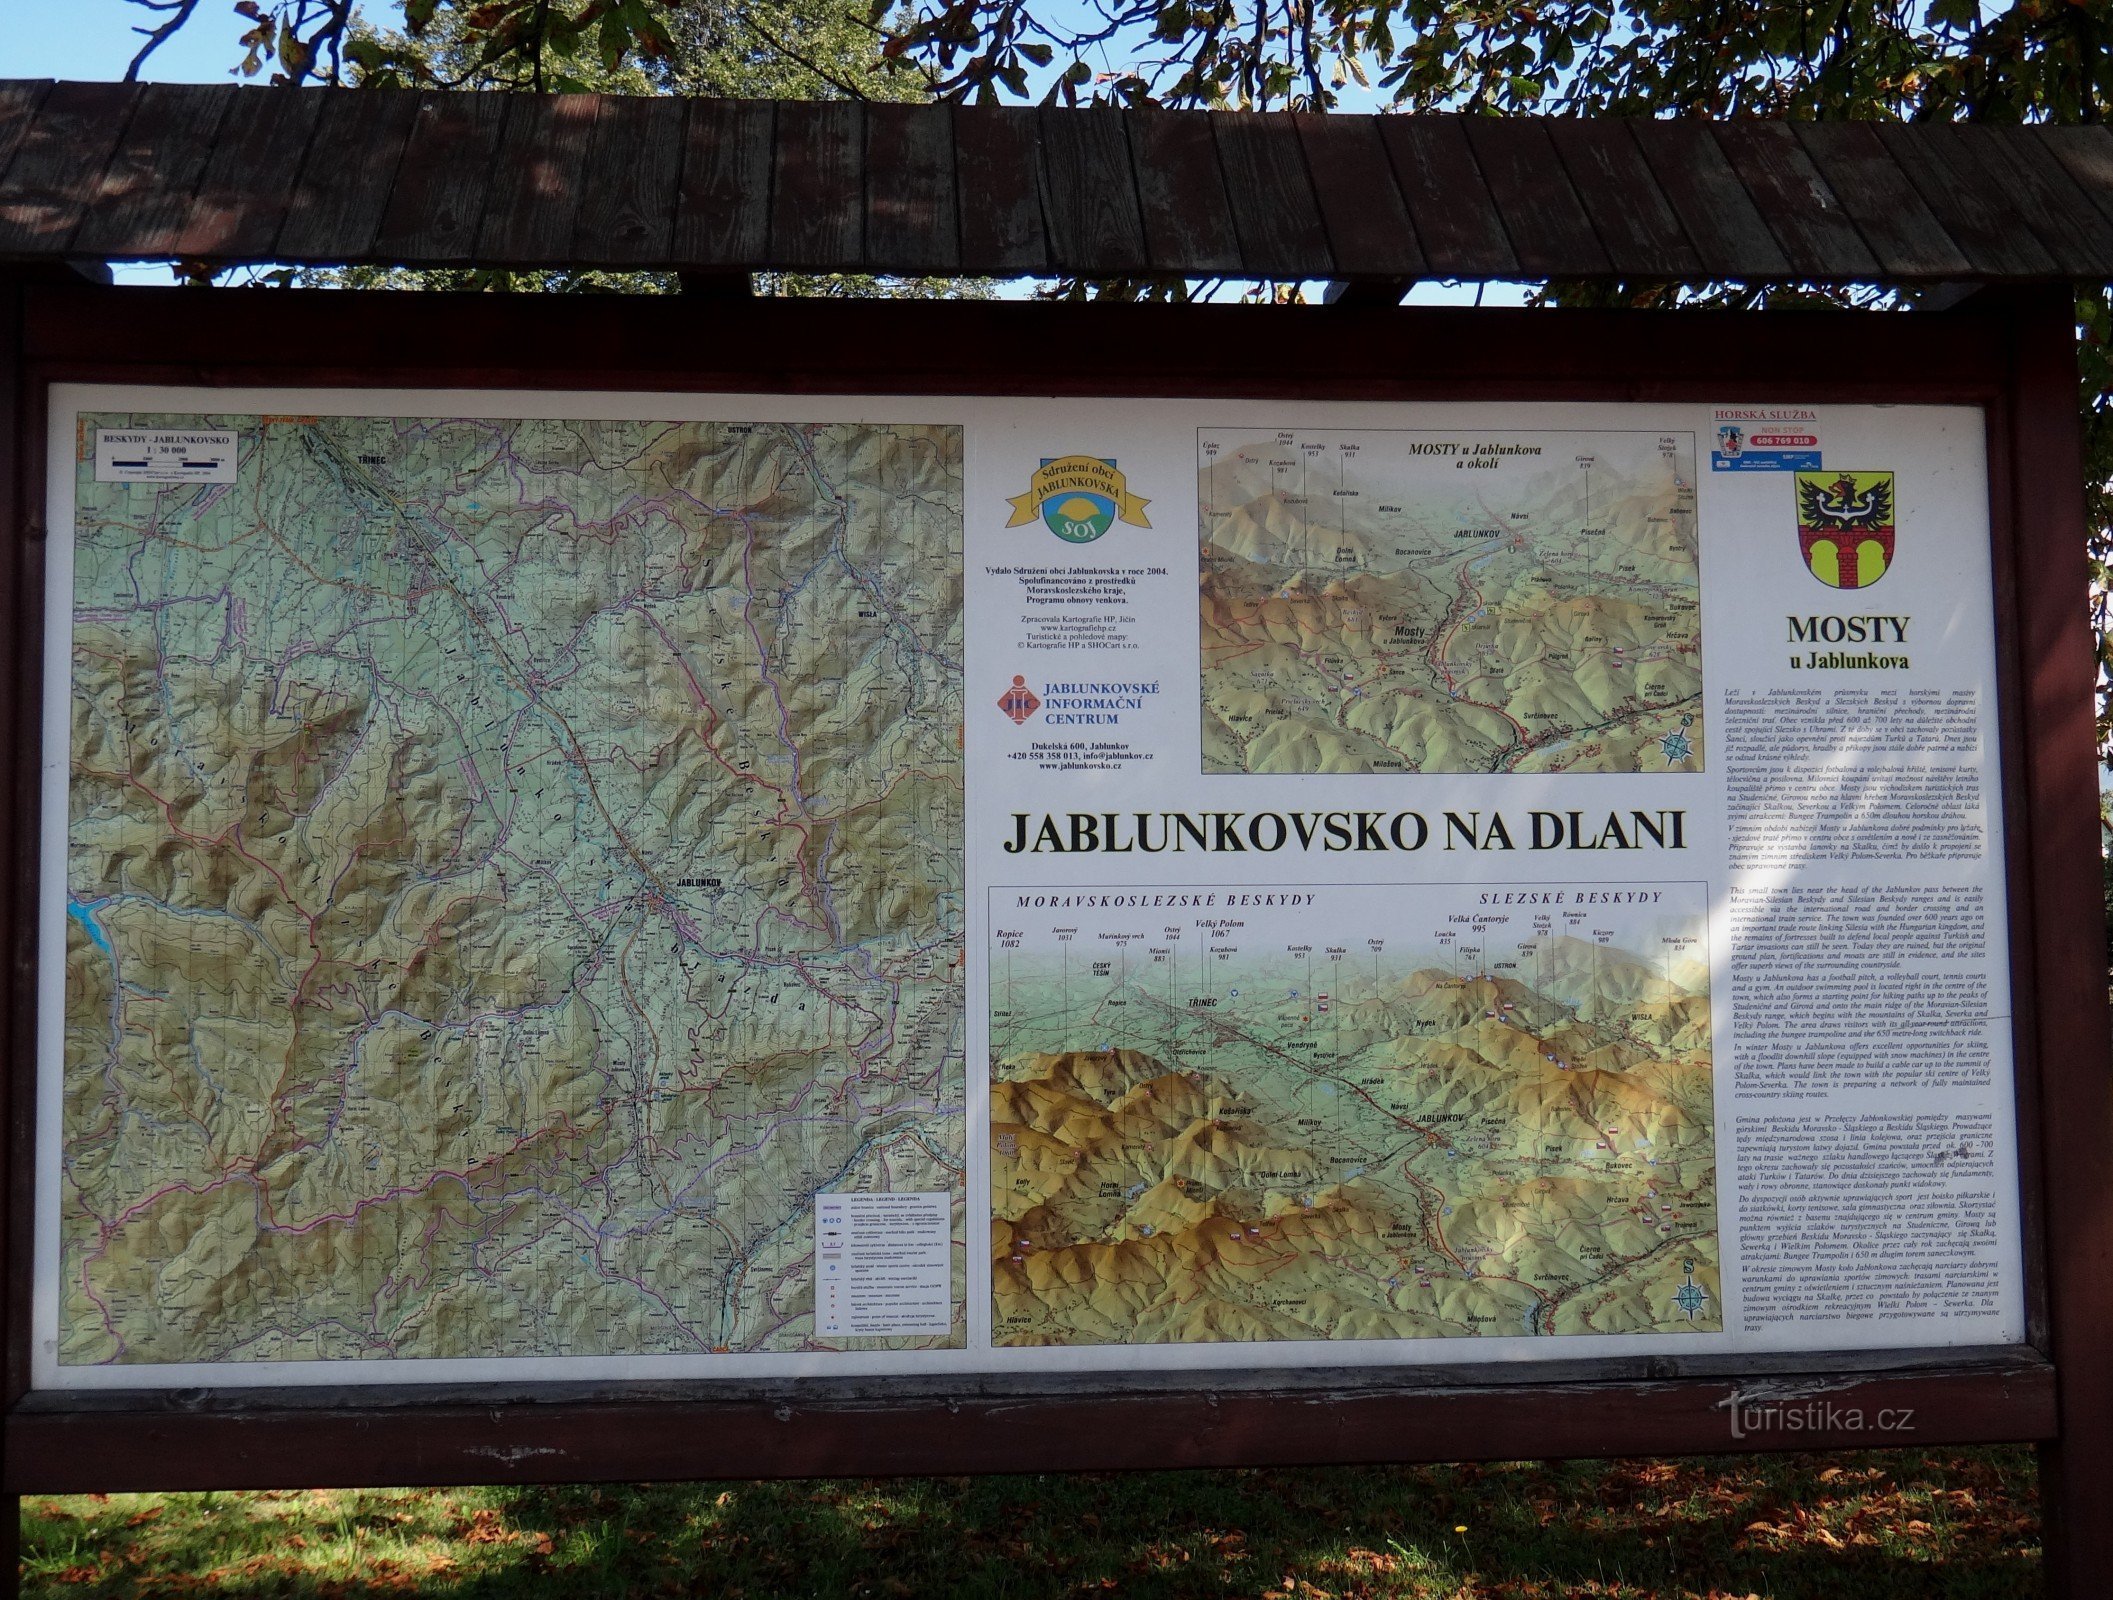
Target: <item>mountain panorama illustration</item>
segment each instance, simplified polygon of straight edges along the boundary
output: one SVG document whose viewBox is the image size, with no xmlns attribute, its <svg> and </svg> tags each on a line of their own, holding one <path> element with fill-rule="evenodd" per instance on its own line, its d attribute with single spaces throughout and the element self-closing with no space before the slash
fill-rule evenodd
<svg viewBox="0 0 2113 1600">
<path fill-rule="evenodd" d="M 1028 941 L 992 952 L 992 1252 L 994 1340 L 1019 1345 L 1672 1332 L 1720 1328 L 1710 1011 L 1700 903 L 1672 922 L 1617 913 L 1614 942 L 1594 942 L 1492 917 L 1473 955 L 1433 946 L 1357 960 L 1358 939 L 1331 933 L 1342 959 L 1287 956 L 1283 929 L 1203 934 L 1209 958 L 1129 942 L 1119 960 L 1083 963 Z M 1363 891 L 1406 901 L 1410 919 L 1421 910 L 1412 890 Z M 1078 928 L 1085 944 L 1112 923 Z"/>
</svg>

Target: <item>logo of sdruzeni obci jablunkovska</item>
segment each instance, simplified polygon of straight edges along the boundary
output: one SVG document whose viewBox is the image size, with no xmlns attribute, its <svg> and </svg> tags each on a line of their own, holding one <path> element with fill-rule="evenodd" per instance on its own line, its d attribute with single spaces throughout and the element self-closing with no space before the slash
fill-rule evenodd
<svg viewBox="0 0 2113 1600">
<path fill-rule="evenodd" d="M 1007 527 L 1025 526 L 1039 517 L 1056 537 L 1075 544 L 1090 543 L 1104 535 L 1116 520 L 1141 528 L 1151 527 L 1143 512 L 1148 500 L 1130 493 L 1115 460 L 1076 455 L 1043 459 L 1025 494 L 1008 498 L 1013 511 Z"/>
</svg>

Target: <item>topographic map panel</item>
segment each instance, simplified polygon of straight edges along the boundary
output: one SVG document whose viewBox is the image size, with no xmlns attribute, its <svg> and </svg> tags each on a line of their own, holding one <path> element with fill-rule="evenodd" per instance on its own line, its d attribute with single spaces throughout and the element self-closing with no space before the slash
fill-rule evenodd
<svg viewBox="0 0 2113 1600">
<path fill-rule="evenodd" d="M 961 437 L 956 427 L 455 419 L 84 416 L 74 550 L 59 1359 L 63 1364 L 770 1352 L 813 1349 L 814 1196 L 828 1190 L 950 1192 L 961 1216 L 964 1074 L 961 963 Z M 203 424 L 238 433 L 234 484 L 97 482 L 97 427 Z M 956 1251 L 953 1335 L 847 1342 L 864 1350 L 958 1345 L 962 1252 Z"/>
<path fill-rule="evenodd" d="M 1492 433 L 1361 430 L 1204 430 L 1199 436 L 1201 662 L 1204 770 L 1211 773 L 1640 772 L 1700 770 L 1704 761 L 1693 435 L 1637 431 Z"/>
<path fill-rule="evenodd" d="M 1232 916 L 1102 906 L 993 890 L 991 1052 L 994 1341 L 1001 1346 L 1688 1332 L 1720 1330 L 1713 1093 L 1705 898 L 1700 884 L 1551 892 L 1541 902 L 1491 910 L 1465 891 L 1431 886 L 1328 888 Z"/>
</svg>

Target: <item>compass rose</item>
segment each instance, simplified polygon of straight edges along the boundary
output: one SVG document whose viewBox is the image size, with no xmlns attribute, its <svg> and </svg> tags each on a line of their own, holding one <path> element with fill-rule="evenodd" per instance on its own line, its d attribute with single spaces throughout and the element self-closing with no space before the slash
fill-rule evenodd
<svg viewBox="0 0 2113 1600">
<path fill-rule="evenodd" d="M 1706 1290 L 1694 1282 L 1693 1275 L 1695 1264 L 1692 1258 L 1683 1260 L 1684 1282 L 1673 1294 L 1673 1302 L 1676 1308 L 1683 1312 L 1691 1323 L 1695 1320 L 1710 1298 Z"/>
</svg>

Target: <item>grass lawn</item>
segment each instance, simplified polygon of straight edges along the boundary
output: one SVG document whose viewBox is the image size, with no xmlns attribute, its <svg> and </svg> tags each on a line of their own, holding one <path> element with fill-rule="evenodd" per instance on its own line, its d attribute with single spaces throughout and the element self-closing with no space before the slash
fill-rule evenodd
<svg viewBox="0 0 2113 1600">
<path fill-rule="evenodd" d="M 831 1481 L 689 1486 L 78 1496 L 23 1501 L 25 1593 L 69 1597 L 144 1595 L 553 1597 L 764 1596 L 1242 1596 L 1260 1600 L 1687 1598 L 1848 1596 L 1860 1600 L 2026 1597 L 2038 1593 L 2037 1482 L 2029 1449 L 1994 1448 L 1839 1455 L 1408 1468 L 1167 1472 L 1155 1474 Z"/>
</svg>

